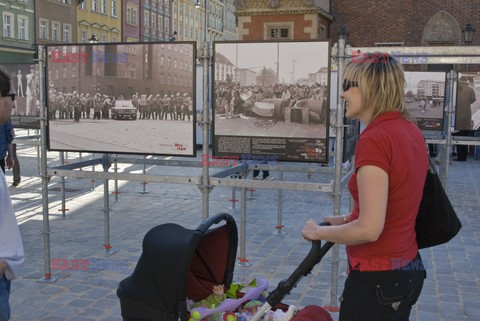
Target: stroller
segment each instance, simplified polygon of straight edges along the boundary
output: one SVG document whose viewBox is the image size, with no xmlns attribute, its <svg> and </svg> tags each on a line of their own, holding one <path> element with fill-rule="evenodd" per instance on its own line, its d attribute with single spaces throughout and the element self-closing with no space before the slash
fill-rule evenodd
<svg viewBox="0 0 480 321">
<path fill-rule="evenodd" d="M 188 315 L 186 298 L 199 301 L 209 296 L 214 285 L 223 284 L 228 288 L 232 282 L 238 242 L 237 227 L 233 217 L 228 214 L 217 214 L 204 221 L 196 230 L 186 229 L 178 225 L 169 223 L 154 227 L 145 236 L 143 242 L 143 251 L 135 269 L 131 275 L 119 283 L 117 294 L 120 300 L 121 312 L 124 321 L 187 321 Z M 267 311 L 276 306 L 290 291 L 302 277 L 308 275 L 315 266 L 334 244 L 328 242 L 323 246 L 318 242 L 312 242 L 312 248 L 306 257 L 288 279 L 280 282 L 278 286 L 267 298 L 265 303 L 257 311 L 250 321 L 258 321 Z M 309 320 L 314 321 L 331 320 L 327 312 L 328 317 L 323 319 L 305 317 L 309 310 L 316 315 L 325 311 L 319 307 L 311 306 L 298 313 L 294 320 L 300 315 L 300 320 Z M 224 222 L 225 224 L 215 227 L 211 226 Z"/>
</svg>

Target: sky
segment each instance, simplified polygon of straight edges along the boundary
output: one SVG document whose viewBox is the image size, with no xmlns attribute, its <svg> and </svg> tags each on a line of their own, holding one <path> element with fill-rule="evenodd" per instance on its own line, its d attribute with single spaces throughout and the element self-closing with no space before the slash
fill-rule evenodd
<svg viewBox="0 0 480 321">
<path fill-rule="evenodd" d="M 293 70 L 295 81 L 301 78 L 306 78 L 308 74 L 318 71 L 320 68 L 328 66 L 328 42 L 264 42 L 262 43 L 216 43 L 215 48 L 215 52 L 223 55 L 235 65 L 239 68 L 248 68 L 258 73 L 263 67 L 270 68 L 277 72 L 277 49 L 278 47 L 279 67 L 279 82 L 292 83 L 292 74 Z"/>
</svg>

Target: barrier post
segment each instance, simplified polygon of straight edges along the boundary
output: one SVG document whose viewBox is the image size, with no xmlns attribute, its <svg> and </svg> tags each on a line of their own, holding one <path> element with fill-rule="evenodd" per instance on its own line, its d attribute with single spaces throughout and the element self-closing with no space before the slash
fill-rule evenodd
<svg viewBox="0 0 480 321">
<path fill-rule="evenodd" d="M 103 243 L 104 251 L 104 255 L 107 256 L 111 255 L 117 251 L 113 250 L 112 251 L 112 247 L 110 243 L 110 230 L 109 215 L 110 211 L 109 204 L 109 180 L 104 178 L 104 245 Z M 110 162 L 108 154 L 104 154 L 102 165 L 105 173 L 107 173 L 110 166 Z"/>
<path fill-rule="evenodd" d="M 146 194 L 150 193 L 146 190 L 146 184 L 147 186 L 148 182 L 144 181 L 139 184 L 143 185 L 142 190 L 140 193 L 141 194 Z M 146 155 L 144 155 L 143 158 L 144 159 L 143 166 L 143 175 L 146 175 L 146 165 L 145 161 L 146 159 Z"/>
<path fill-rule="evenodd" d="M 45 267 L 44 276 L 37 282 L 48 283 L 53 283 L 59 278 L 52 276 L 51 270 L 50 239 L 49 217 L 48 186 L 49 178 L 47 175 L 47 151 L 46 146 L 47 142 L 46 123 L 46 109 L 45 100 L 43 96 L 44 88 L 43 89 L 44 71 L 44 58 L 45 50 L 43 45 L 39 45 L 38 49 L 39 61 L 38 59 L 40 73 L 39 77 L 40 109 L 40 136 L 41 142 L 40 146 L 41 154 L 41 168 L 42 190 L 43 230 L 42 230 L 44 246 L 44 269 Z"/>
<path fill-rule="evenodd" d="M 61 212 L 62 212 L 62 218 L 64 218 L 66 217 L 65 212 L 69 210 L 70 209 L 66 209 L 65 190 L 65 177 L 63 176 L 60 177 L 61 189 L 61 195 L 62 201 L 61 199 L 62 204 L 62 208 L 58 210 Z M 63 166 L 64 164 L 64 152 L 59 152 L 60 161 Z"/>
<path fill-rule="evenodd" d="M 275 230 L 272 234 L 279 235 L 284 235 L 285 233 L 284 226 L 282 222 L 283 208 L 283 190 L 279 189 L 278 192 L 278 204 L 277 221 L 277 225 L 275 226 Z M 283 181 L 283 171 L 279 171 L 279 181 Z"/>
<path fill-rule="evenodd" d="M 246 187 L 241 187 L 241 212 L 240 235 L 240 255 L 241 256 L 237 257 L 238 261 L 238 265 L 245 267 L 251 266 L 252 264 L 246 257 Z M 246 171 L 242 172 L 242 177 L 246 177 L 247 173 Z"/>
</svg>

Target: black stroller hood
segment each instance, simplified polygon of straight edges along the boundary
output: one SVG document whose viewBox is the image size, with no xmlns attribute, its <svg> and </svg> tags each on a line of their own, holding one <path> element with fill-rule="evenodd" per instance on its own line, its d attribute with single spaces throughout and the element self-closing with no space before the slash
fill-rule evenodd
<svg viewBox="0 0 480 321">
<path fill-rule="evenodd" d="M 122 317 L 126 320 L 148 320 L 171 321 L 186 320 L 186 298 L 198 301 L 205 298 L 212 293 L 213 285 L 223 284 L 228 288 L 232 280 L 238 241 L 237 228 L 234 219 L 228 214 L 218 214 L 206 220 L 195 230 L 189 230 L 175 224 L 165 224 L 154 227 L 145 236 L 143 242 L 143 252 L 132 275 L 120 282 L 117 292 L 121 302 Z M 225 221 L 224 225 L 210 229 L 211 225 Z"/>
</svg>

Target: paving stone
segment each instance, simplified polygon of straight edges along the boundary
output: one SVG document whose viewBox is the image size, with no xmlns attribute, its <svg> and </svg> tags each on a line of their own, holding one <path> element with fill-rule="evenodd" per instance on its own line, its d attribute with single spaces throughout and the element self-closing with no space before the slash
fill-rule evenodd
<svg viewBox="0 0 480 321">
<path fill-rule="evenodd" d="M 41 183 L 36 172 L 36 152 L 32 147 L 19 150 L 24 185 L 11 190 L 14 206 L 22 223 L 20 227 L 27 255 L 23 269 L 12 285 L 12 321 L 32 320 L 69 321 L 76 320 L 121 321 L 120 306 L 116 291 L 119 282 L 132 273 L 141 254 L 143 236 L 152 227 L 166 222 L 179 224 L 194 230 L 201 222 L 201 195 L 195 186 L 168 184 L 148 184 L 149 194 L 140 195 L 141 187 L 138 182 L 119 182 L 121 192 L 118 203 L 111 199 L 110 241 L 117 253 L 106 258 L 103 254 L 103 189 L 101 181 L 96 182 L 96 188 L 91 190 L 92 183 L 87 179 L 68 178 L 67 188 L 78 190 L 67 194 L 67 204 L 70 209 L 65 220 L 59 215 L 60 193 L 50 192 L 51 257 L 66 259 L 83 259 L 100 258 L 129 261 L 127 271 L 115 271 L 111 269 L 90 269 L 86 271 L 52 271 L 61 278 L 54 284 L 42 284 L 35 281 L 43 276 L 43 245 L 41 241 Z M 464 224 L 461 234 L 447 244 L 420 251 L 428 274 L 418 304 L 412 310 L 410 321 L 480 321 L 478 299 L 480 291 L 480 221 L 478 214 L 480 210 L 480 163 L 469 160 L 460 166 L 450 166 L 449 194 Z M 283 279 L 290 275 L 309 250 L 309 244 L 300 238 L 304 220 L 312 217 L 322 220 L 319 211 L 329 215 L 333 209 L 331 199 L 324 193 L 285 191 L 283 195 L 283 222 L 287 234 L 280 236 L 272 234 L 277 223 L 277 190 L 256 190 L 257 200 L 247 200 L 246 256 L 254 264 L 249 267 L 235 266 L 234 281 L 253 276 L 268 278 L 271 290 Z M 331 260 L 328 254 L 284 301 L 298 306 L 330 303 Z M 231 212 L 231 188 L 215 187 L 210 194 L 210 213 Z M 201 175 L 201 169 L 153 166 L 148 169 L 148 174 L 163 175 Z M 342 292 L 345 279 L 345 249 L 342 245 L 339 252 L 341 258 L 338 282 L 338 293 Z M 120 171 L 141 173 L 144 166 L 122 164 Z M 285 177 L 294 181 L 309 181 L 304 173 L 285 173 Z M 311 181 L 331 181 L 332 175 L 314 173 Z M 49 153 L 49 159 L 58 163 L 58 153 Z M 52 177 L 51 187 L 59 185 L 59 178 Z M 233 215 L 240 229 L 240 212 Z M 348 211 L 348 204 L 342 204 L 342 212 Z M 333 320 L 338 320 L 338 313 L 332 313 Z M 78 153 L 69 153 L 69 158 L 77 157 Z M 11 173 L 7 172 L 7 182 L 11 180 Z M 110 186 L 113 191 L 113 181 Z"/>
</svg>

